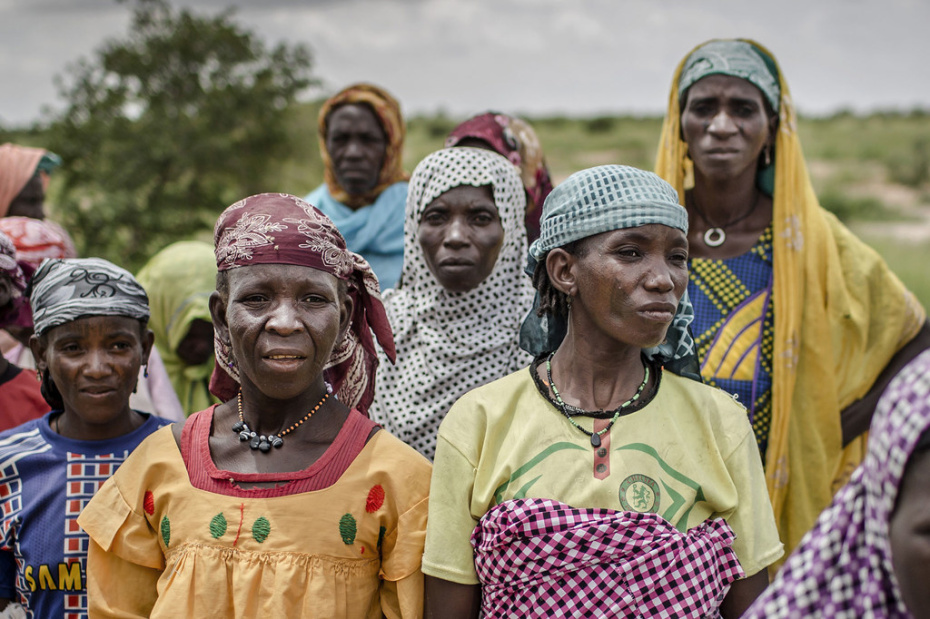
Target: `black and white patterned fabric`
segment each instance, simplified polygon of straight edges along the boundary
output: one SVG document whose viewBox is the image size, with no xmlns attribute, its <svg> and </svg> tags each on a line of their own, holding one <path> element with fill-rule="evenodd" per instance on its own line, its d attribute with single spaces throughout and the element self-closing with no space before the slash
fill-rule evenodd
<svg viewBox="0 0 930 619">
<path fill-rule="evenodd" d="M 146 292 L 129 272 L 103 259 L 97 258 L 78 259 L 46 259 L 32 277 L 30 298 L 36 335 L 40 335 L 52 328 L 67 323 L 84 316 L 123 316 L 147 322 L 150 314 Z"/>
<path fill-rule="evenodd" d="M 438 428 L 452 404 L 465 393 L 528 365 L 532 358 L 518 347 L 519 327 L 533 300 L 531 281 L 522 271 L 527 249 L 524 219 L 526 196 L 519 174 L 509 160 L 491 151 L 464 147 L 437 151 L 421 162 L 411 178 L 406 209 L 404 263 L 400 287 L 383 293 L 384 304 L 394 333 L 397 356 L 396 365 L 381 358 L 377 376 L 375 400 L 369 415 L 383 427 L 431 459 L 434 455 Z M 461 185 L 491 186 L 505 235 L 493 272 L 473 290 L 462 293 L 446 291 L 430 272 L 417 236 L 421 216 L 428 205 L 446 191 Z"/>
</svg>

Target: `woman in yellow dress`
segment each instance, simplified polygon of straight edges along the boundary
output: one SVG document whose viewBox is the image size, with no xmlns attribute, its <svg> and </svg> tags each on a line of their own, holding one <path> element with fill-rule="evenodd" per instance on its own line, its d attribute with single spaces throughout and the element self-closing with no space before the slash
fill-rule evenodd
<svg viewBox="0 0 930 619">
<path fill-rule="evenodd" d="M 211 297 L 217 364 L 210 390 L 223 402 L 190 416 L 185 425 L 153 434 L 81 514 L 80 523 L 90 536 L 87 584 L 91 617 L 419 617 L 422 612 L 423 580 L 420 568 L 425 532 L 430 465 L 420 454 L 377 427 L 365 414 L 373 396 L 376 340 L 393 356 L 393 344 L 374 275 L 362 257 L 346 250 L 344 241 L 326 216 L 299 198 L 284 194 L 260 194 L 234 204 L 221 215 L 216 227 L 217 290 Z"/>
</svg>

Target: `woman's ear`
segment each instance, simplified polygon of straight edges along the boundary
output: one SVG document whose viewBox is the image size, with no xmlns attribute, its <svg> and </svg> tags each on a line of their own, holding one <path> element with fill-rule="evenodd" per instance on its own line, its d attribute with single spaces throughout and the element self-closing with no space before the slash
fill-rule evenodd
<svg viewBox="0 0 930 619">
<path fill-rule="evenodd" d="M 40 338 L 35 335 L 31 335 L 29 342 L 29 347 L 33 355 L 37 369 L 43 372 L 49 367 L 46 359 L 47 347 L 47 342 L 46 338 Z"/>
<path fill-rule="evenodd" d="M 574 266 L 577 261 L 577 257 L 562 248 L 555 248 L 548 253 L 546 259 L 546 266 L 550 282 L 555 289 L 570 297 L 575 295 L 577 288 Z"/>
<path fill-rule="evenodd" d="M 218 291 L 211 292 L 209 300 L 209 306 L 214 327 L 221 340 L 225 342 L 230 342 L 228 324 L 226 318 L 226 301 Z"/>
<path fill-rule="evenodd" d="M 141 365 L 148 365 L 149 358 L 154 342 L 154 334 L 152 330 L 147 328 L 143 328 L 141 341 L 142 345 Z"/>
</svg>

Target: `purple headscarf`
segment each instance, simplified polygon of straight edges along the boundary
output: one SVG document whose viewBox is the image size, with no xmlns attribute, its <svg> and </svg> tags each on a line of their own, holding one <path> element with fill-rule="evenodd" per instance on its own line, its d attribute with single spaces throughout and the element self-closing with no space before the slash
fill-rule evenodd
<svg viewBox="0 0 930 619">
<path fill-rule="evenodd" d="M 847 485 L 840 490 L 781 570 L 773 583 L 755 602 L 742 619 L 771 619 L 801 617 L 846 617 L 905 618 L 910 617 L 902 601 L 899 587 L 893 569 L 889 536 L 890 521 L 906 465 L 921 436 L 930 426 L 930 351 L 925 351 L 903 369 L 882 395 L 872 423 L 866 457 Z"/>
</svg>

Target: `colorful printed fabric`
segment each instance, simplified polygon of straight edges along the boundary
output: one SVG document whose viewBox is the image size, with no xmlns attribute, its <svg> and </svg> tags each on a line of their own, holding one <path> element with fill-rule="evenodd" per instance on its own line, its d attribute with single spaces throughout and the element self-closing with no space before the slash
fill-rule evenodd
<svg viewBox="0 0 930 619">
<path fill-rule="evenodd" d="M 927 318 L 923 308 L 876 253 L 858 239 L 833 216 L 820 207 L 812 187 L 798 137 L 796 112 L 786 81 L 773 60 L 780 82 L 779 122 L 774 153 L 773 238 L 773 308 L 775 319 L 772 358 L 772 417 L 766 456 L 766 478 L 782 540 L 793 549 L 831 500 L 835 489 L 845 483 L 864 454 L 864 437 L 842 449 L 840 411 L 866 394 L 893 355 L 918 333 Z M 685 190 L 693 186 L 693 166 L 681 137 L 678 83 L 689 53 L 675 71 L 658 151 L 656 172 L 672 184 L 684 200 Z M 771 54 L 755 42 L 746 41 L 770 59 Z"/>
<path fill-rule="evenodd" d="M 155 334 L 155 343 L 174 390 L 186 415 L 205 409 L 215 401 L 207 389 L 215 361 L 213 356 L 200 365 L 188 365 L 176 353 L 195 320 L 213 323 L 208 301 L 216 286 L 216 265 L 213 247 L 205 242 L 183 241 L 168 246 L 153 257 L 138 274 L 137 278 L 148 293 L 151 312 L 149 326 Z"/>
<path fill-rule="evenodd" d="M 737 77 L 750 82 L 758 88 L 775 111 L 779 111 L 780 91 L 777 74 L 770 70 L 765 58 L 751 43 L 741 40 L 713 40 L 696 48 L 688 57 L 680 74 L 678 88 L 680 95 L 684 95 L 689 87 L 704 77 L 719 74 Z"/>
<path fill-rule="evenodd" d="M 539 140 L 529 123 L 519 118 L 495 112 L 488 112 L 469 119 L 452 130 L 445 142 L 446 147 L 453 147 L 464 140 L 473 139 L 480 140 L 486 143 L 496 152 L 505 157 L 520 170 L 521 177 L 528 199 L 525 221 L 529 243 L 539 237 L 539 222 L 544 202 L 553 187 Z"/>
<path fill-rule="evenodd" d="M 147 295 L 142 287 L 129 272 L 105 260 L 97 258 L 48 260 L 43 263 L 33 276 L 30 298 L 36 335 L 40 335 L 52 328 L 75 320 L 84 316 L 124 316 L 144 322 L 148 321 L 150 314 Z"/>
<path fill-rule="evenodd" d="M 387 91 L 371 84 L 361 83 L 347 87 L 326 101 L 320 109 L 318 120 L 320 150 L 324 165 L 324 180 L 330 194 L 334 199 L 350 208 L 358 208 L 372 204 L 381 193 L 391 185 L 409 178 L 402 168 L 403 144 L 406 132 L 406 128 L 399 104 Z M 384 159 L 377 185 L 370 191 L 361 195 L 351 195 L 340 186 L 336 177 L 326 143 L 328 117 L 335 108 L 348 104 L 364 104 L 371 108 L 384 130 L 387 142 Z"/>
<path fill-rule="evenodd" d="M 87 558 L 88 538 L 77 522 L 78 515 L 102 485 L 146 437 L 170 422 L 154 416 L 148 416 L 143 424 L 128 434 L 110 439 L 91 441 L 69 439 L 52 431 L 48 421 L 60 411 L 54 411 L 0 434 L 0 596 L 21 603 L 29 612 L 29 617 L 62 617 L 70 619 L 87 618 Z"/>
<path fill-rule="evenodd" d="M 772 270 L 772 234 L 769 226 L 751 250 L 740 256 L 725 260 L 693 258 L 690 262 L 689 295 L 694 306 L 695 318 L 692 327 L 703 378 L 708 383 L 735 395 L 747 408 L 761 454 L 764 461 L 771 422 L 772 351 L 774 336 L 774 313 L 771 306 Z"/>
<path fill-rule="evenodd" d="M 58 156 L 43 149 L 21 146 L 10 143 L 0 144 L 0 217 L 5 216 L 12 202 L 20 193 L 37 172 L 41 175 L 43 186 L 47 187 L 48 181 L 48 173 L 60 164 Z"/>
<path fill-rule="evenodd" d="M 880 399 L 871 428 L 867 455 L 846 486 L 838 492 L 832 503 L 819 517 L 814 527 L 804 538 L 771 585 L 745 614 L 744 619 L 774 619 L 800 617 L 830 617 L 836 619 L 856 619 L 860 617 L 905 619 L 911 617 L 903 603 L 892 563 L 889 536 L 889 525 L 907 463 L 920 438 L 930 427 L 930 351 L 925 351 L 906 366 L 890 384 Z"/>
<path fill-rule="evenodd" d="M 0 231 L 10 237 L 16 249 L 17 260 L 28 263 L 35 271 L 44 259 L 59 259 L 76 258 L 77 254 L 73 241 L 64 229 L 59 225 L 49 220 L 39 220 L 26 217 L 12 216 L 0 218 Z"/>
<path fill-rule="evenodd" d="M 551 250 L 600 233 L 658 223 L 688 233 L 688 214 L 678 202 L 678 196 L 671 186 L 653 173 L 627 166 L 605 165 L 576 172 L 554 190 L 546 201 L 541 220 L 541 236 L 530 247 L 526 270 L 530 276 Z M 673 362 L 677 366 L 685 366 L 694 353 L 693 342 L 687 328 L 693 318 L 693 311 L 688 295 L 684 293 L 664 342 L 660 346 L 644 351 L 647 357 L 661 363 Z M 532 309 L 521 327 L 520 346 L 534 356 L 557 349 L 566 331 L 565 318 L 538 315 L 539 297 L 537 293 Z"/>
<path fill-rule="evenodd" d="M 482 610 L 486 618 L 535 618 L 597 616 L 668 618 L 719 616 L 719 607 L 732 582 L 745 575 L 731 547 L 735 535 L 723 519 L 709 520 L 683 534 L 658 515 L 600 509 L 577 509 L 550 499 L 522 499 L 501 503 L 482 517 L 471 539 L 475 552 L 475 563 L 482 587 Z"/>
<path fill-rule="evenodd" d="M 527 364 L 531 360 L 518 346 L 519 325 L 530 306 L 533 290 L 522 269 L 526 246 L 524 225 L 525 193 L 515 167 L 500 155 L 485 149 L 463 148 L 437 150 L 419 164 L 412 178 L 405 220 L 405 261 L 401 287 L 385 292 L 385 305 L 398 349 L 396 365 L 382 363 L 378 372 L 378 394 L 371 414 L 384 428 L 431 459 L 434 451 L 438 426 L 451 406 L 465 392 L 503 376 Z M 419 222 L 427 206 L 444 192 L 461 185 L 482 186 L 490 184 L 505 235 L 492 273 L 474 289 L 464 293 L 447 291 L 429 270 L 419 240 Z"/>
<path fill-rule="evenodd" d="M 334 348 L 326 369 L 327 379 L 342 402 L 366 414 L 374 394 L 374 376 L 379 362 L 374 342 L 375 338 L 389 361 L 393 361 L 395 353 L 389 322 L 381 301 L 377 279 L 364 258 L 346 249 L 345 241 L 329 219 L 313 206 L 292 195 L 267 193 L 251 196 L 228 207 L 219 217 L 214 230 L 216 263 L 219 271 L 259 264 L 285 264 L 309 267 L 329 273 L 346 282 L 354 304 L 352 321 L 343 341 Z M 223 401 L 231 400 L 239 390 L 238 366 L 230 363 L 230 347 L 215 334 L 216 368 L 211 379 L 210 391 Z"/>
</svg>

